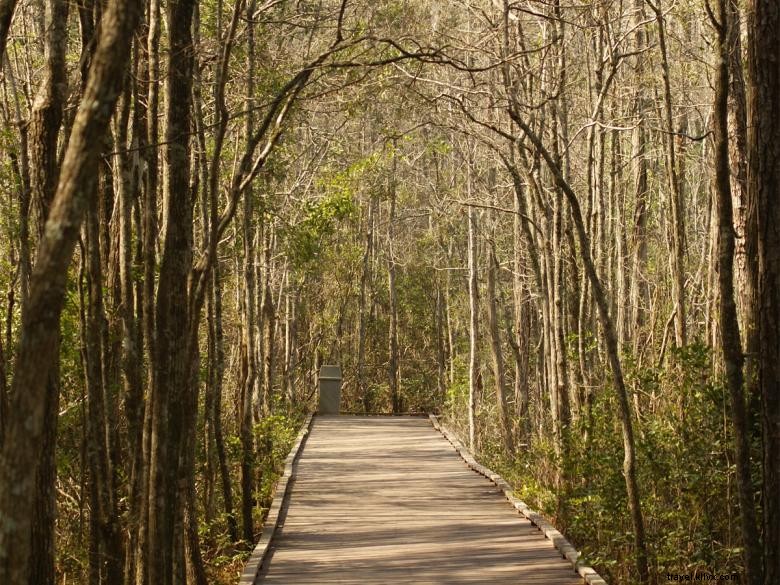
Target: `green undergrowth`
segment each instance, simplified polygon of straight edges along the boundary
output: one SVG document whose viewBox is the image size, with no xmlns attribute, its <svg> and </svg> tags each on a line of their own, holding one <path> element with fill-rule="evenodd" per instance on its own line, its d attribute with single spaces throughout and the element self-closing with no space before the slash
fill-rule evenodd
<svg viewBox="0 0 780 585">
<path fill-rule="evenodd" d="M 259 535 L 273 500 L 276 483 L 284 471 L 284 463 L 304 420 L 302 412 L 294 415 L 275 414 L 264 418 L 254 428 L 254 436 L 256 451 L 256 484 L 254 516 L 255 533 Z M 248 558 L 252 547 L 244 543 L 240 546 L 231 543 L 226 530 L 227 518 L 222 513 L 210 523 L 203 521 L 201 525 L 202 545 L 209 581 L 215 585 L 234 585 Z M 240 503 L 240 470 L 237 464 L 233 468 L 232 473 L 234 496 L 234 505 L 238 514 Z M 236 440 L 230 440 L 231 461 L 238 462 L 240 455 L 240 442 Z"/>
<path fill-rule="evenodd" d="M 666 574 L 741 573 L 741 554 L 731 433 L 728 418 L 728 397 L 722 384 L 714 377 L 709 350 L 699 344 L 674 352 L 663 367 L 638 369 L 629 363 L 626 371 L 633 406 L 639 483 L 650 558 L 653 583 L 666 583 Z M 514 486 L 516 496 L 546 516 L 560 529 L 593 567 L 611 584 L 633 585 L 637 580 L 634 565 L 634 534 L 626 499 L 621 428 L 617 418 L 617 399 L 606 376 L 594 396 L 590 410 L 576 417 L 569 430 L 569 453 L 558 457 L 550 430 L 517 441 L 522 444 L 514 458 L 504 455 L 496 427 L 485 431 L 478 446 L 478 458 Z M 463 438 L 467 436 L 462 420 L 449 420 Z"/>
</svg>

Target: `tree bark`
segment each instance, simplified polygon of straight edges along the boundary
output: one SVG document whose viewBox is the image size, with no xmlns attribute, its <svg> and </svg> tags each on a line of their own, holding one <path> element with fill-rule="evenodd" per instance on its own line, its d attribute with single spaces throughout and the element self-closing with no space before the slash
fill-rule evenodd
<svg viewBox="0 0 780 585">
<path fill-rule="evenodd" d="M 366 223 L 365 246 L 362 263 L 358 309 L 359 315 L 358 350 L 357 361 L 357 391 L 366 413 L 371 412 L 372 402 L 365 381 L 365 366 L 366 336 L 368 320 L 366 301 L 367 290 L 371 280 L 371 259 L 373 254 L 375 197 L 371 196 L 369 200 Z"/>
<path fill-rule="evenodd" d="M 401 400 L 399 392 L 399 355 L 398 332 L 398 308 L 396 278 L 396 262 L 394 254 L 395 238 L 396 202 L 397 196 L 396 189 L 397 153 L 393 152 L 392 176 L 390 180 L 390 204 L 388 220 L 388 286 L 390 321 L 388 345 L 389 350 L 388 376 L 392 409 L 392 413 L 401 413 Z"/>
<path fill-rule="evenodd" d="M 759 313 L 758 317 L 759 339 L 759 385 L 761 393 L 761 417 L 763 436 L 763 512 L 764 584 L 771 585 L 780 582 L 780 506 L 780 391 L 780 118 L 776 111 L 780 98 L 780 69 L 777 64 L 777 56 L 780 52 L 780 11 L 775 0 L 749 0 L 748 5 L 748 62 L 749 84 L 748 121 L 748 196 L 756 204 L 758 220 Z"/>
<path fill-rule="evenodd" d="M 103 287 L 103 275 L 99 250 L 99 226 L 97 205 L 91 204 L 87 213 L 85 239 L 88 292 L 85 332 L 85 376 L 87 391 L 88 426 L 87 431 L 87 457 L 89 466 L 90 512 L 90 552 L 90 583 L 121 583 L 124 568 L 122 534 L 120 528 L 116 494 L 114 490 L 114 470 L 110 456 L 108 411 L 106 381 L 106 353 L 102 337 L 106 319 L 104 310 Z"/>
<path fill-rule="evenodd" d="M 243 287 L 243 303 L 242 338 L 244 369 L 243 382 L 241 392 L 241 421 L 240 434 L 242 447 L 241 464 L 242 510 L 243 538 L 250 548 L 254 541 L 253 512 L 254 508 L 254 467 L 255 451 L 253 427 L 253 406 L 257 377 L 255 340 L 256 316 L 255 306 L 256 302 L 256 279 L 254 246 L 252 241 L 253 232 L 251 220 L 253 213 L 253 192 L 249 188 L 244 195 L 243 219 L 242 223 L 244 262 Z"/>
<path fill-rule="evenodd" d="M 142 467 L 140 471 L 140 517 L 135 538 L 137 542 L 135 554 L 137 585 L 146 585 L 149 565 L 149 551 L 148 544 L 151 503 L 149 496 L 151 488 L 152 390 L 155 386 L 155 369 L 152 365 L 155 358 L 155 288 L 157 261 L 156 252 L 158 237 L 158 201 L 157 197 L 159 164 L 157 148 L 147 148 L 143 153 L 146 169 L 144 185 L 142 225 L 142 256 L 143 272 L 141 325 L 144 342 L 144 355 L 148 364 L 146 380 L 147 387 L 143 422 L 142 445 Z M 160 74 L 159 62 L 160 16 L 159 0 L 150 0 L 147 13 L 145 48 L 147 55 L 146 75 L 147 79 L 146 98 L 147 109 L 145 142 L 149 145 L 157 145 L 159 138 L 159 95 L 158 82 Z"/>
<path fill-rule="evenodd" d="M 729 81 L 728 95 L 729 155 L 735 236 L 735 291 L 743 351 L 745 359 L 744 392 L 749 404 L 748 427 L 755 427 L 753 421 L 758 415 L 758 357 L 759 349 L 758 326 L 758 223 L 756 202 L 748 193 L 747 99 L 743 66 L 741 32 L 741 18 L 738 1 L 729 1 L 727 5 L 729 22 L 728 33 Z"/>
<path fill-rule="evenodd" d="M 637 357 L 644 334 L 642 330 L 645 322 L 646 304 L 649 300 L 649 294 L 645 276 L 647 262 L 648 184 L 647 137 L 646 123 L 648 106 L 647 90 L 643 78 L 645 74 L 645 56 L 642 52 L 647 46 L 647 34 L 641 22 L 644 17 L 644 0 L 636 0 L 635 5 L 636 12 L 635 23 L 637 27 L 635 35 L 635 50 L 639 52 L 635 58 L 634 74 L 638 83 L 634 99 L 634 106 L 636 110 L 637 124 L 633 134 L 634 183 L 635 187 L 634 194 L 633 232 L 631 236 L 631 252 L 629 296 L 630 316 L 623 339 L 633 339 L 633 351 Z"/>
<path fill-rule="evenodd" d="M 4 62 L 7 40 L 14 12 L 18 0 L 0 0 L 0 63 Z"/>
<path fill-rule="evenodd" d="M 479 322 L 478 305 L 477 247 L 476 235 L 477 229 L 477 223 L 476 210 L 471 206 L 468 211 L 468 275 L 470 320 L 469 325 L 469 382 L 468 405 L 469 439 L 469 448 L 473 453 L 476 445 L 476 410 L 478 378 L 479 374 L 478 355 Z"/>
<path fill-rule="evenodd" d="M 212 296 L 214 307 L 214 377 L 214 406 L 211 414 L 214 433 L 214 439 L 220 473 L 224 507 L 228 525 L 228 533 L 232 542 L 238 542 L 238 528 L 237 521 L 233 508 L 233 492 L 222 427 L 222 416 L 223 382 L 225 366 L 222 301 L 222 289 L 220 277 L 221 271 L 217 261 L 213 269 L 213 291 Z"/>
<path fill-rule="evenodd" d="M 43 226 L 48 216 L 57 185 L 59 170 L 57 155 L 57 145 L 62 119 L 63 106 L 67 93 L 65 58 L 67 38 L 68 2 L 61 0 L 47 0 L 45 7 L 46 37 L 44 46 L 45 66 L 44 79 L 38 91 L 31 116 L 29 132 L 31 199 L 38 210 L 39 242 L 43 235 Z M 60 384 L 59 367 L 59 338 L 53 357 L 54 364 L 48 378 L 45 402 L 45 426 L 42 456 L 38 464 L 36 483 L 36 496 L 31 539 L 33 547 L 30 565 L 30 581 L 44 585 L 53 585 L 55 578 L 55 552 L 54 537 L 56 506 L 55 492 L 56 472 L 55 452 L 58 422 Z"/>
<path fill-rule="evenodd" d="M 505 365 L 502 352 L 498 312 L 498 303 L 496 285 L 499 268 L 499 264 L 493 247 L 490 252 L 490 266 L 488 270 L 487 290 L 488 302 L 488 325 L 490 333 L 490 341 L 496 397 L 502 436 L 506 455 L 510 456 L 514 455 L 514 442 L 507 400 Z"/>
<path fill-rule="evenodd" d="M 76 116 L 64 158 L 56 192 L 31 278 L 28 308 L 24 316 L 12 390 L 11 412 L 28 414 L 10 417 L 0 459 L 0 519 L 0 582 L 16 585 L 25 582 L 31 550 L 30 522 L 34 491 L 35 469 L 29 462 L 39 460 L 43 443 L 46 385 L 55 357 L 68 268 L 93 183 L 98 152 L 117 99 L 139 10 L 137 3 L 110 0 L 105 10 L 100 40 L 94 56 L 83 98 Z"/>
<path fill-rule="evenodd" d="M 194 391 L 190 386 L 193 349 L 191 344 L 189 279 L 192 266 L 192 197 L 190 191 L 189 134 L 190 130 L 193 62 L 192 23 L 194 0 L 173 0 L 166 5 L 170 48 L 167 58 L 165 113 L 166 123 L 163 153 L 164 238 L 155 311 L 154 385 L 152 392 L 152 409 L 149 531 L 148 536 L 149 564 L 148 581 L 156 585 L 172 585 L 186 582 L 184 543 L 184 493 L 179 481 L 183 440 L 185 435 L 187 394 Z"/>
<path fill-rule="evenodd" d="M 672 292 L 673 302 L 676 310 L 675 317 L 675 340 L 678 347 L 687 346 L 686 308 L 684 286 L 685 231 L 684 208 L 682 189 L 682 178 L 679 173 L 677 158 L 675 129 L 673 123 L 672 94 L 666 35 L 666 24 L 660 0 L 654 4 L 649 0 L 645 0 L 655 13 L 658 29 L 658 37 L 664 88 L 664 112 L 666 129 L 666 160 L 669 197 L 669 208 L 671 220 L 670 233 Z"/>
<path fill-rule="evenodd" d="M 715 189 L 718 213 L 718 264 L 720 340 L 731 403 L 730 415 L 734 431 L 736 475 L 743 546 L 743 560 L 745 567 L 745 582 L 751 585 L 761 585 L 761 545 L 756 521 L 751 474 L 750 438 L 743 388 L 743 358 L 734 289 L 734 262 L 735 242 L 729 162 L 729 126 L 728 122 L 730 45 L 729 41 L 734 23 L 730 22 L 730 11 L 727 6 L 730 0 L 719 0 L 720 23 L 716 25 L 718 33 L 718 58 L 713 115 L 713 122 L 715 142 Z"/>
</svg>

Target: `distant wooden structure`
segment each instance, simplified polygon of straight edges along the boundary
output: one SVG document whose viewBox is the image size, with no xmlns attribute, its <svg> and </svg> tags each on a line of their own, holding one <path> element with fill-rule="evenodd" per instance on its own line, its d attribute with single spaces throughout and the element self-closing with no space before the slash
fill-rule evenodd
<svg viewBox="0 0 780 585">
<path fill-rule="evenodd" d="M 286 473 L 282 492 L 269 526 L 242 577 L 241 584 L 325 585 L 332 583 L 359 585 L 476 584 L 572 585 L 605 583 L 592 569 L 578 565 L 574 549 L 547 523 L 549 541 L 539 527 L 515 511 L 501 492 L 502 480 L 496 476 L 491 480 L 475 472 L 472 458 L 457 451 L 426 417 L 317 416 L 302 449 L 288 458 L 290 466 L 296 461 L 294 471 Z M 458 449 L 463 448 L 450 436 Z"/>
</svg>

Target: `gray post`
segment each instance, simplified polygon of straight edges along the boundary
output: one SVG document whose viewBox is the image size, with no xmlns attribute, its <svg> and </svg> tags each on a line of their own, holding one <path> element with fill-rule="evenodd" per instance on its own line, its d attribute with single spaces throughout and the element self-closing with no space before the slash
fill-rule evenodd
<svg viewBox="0 0 780 585">
<path fill-rule="evenodd" d="M 339 414 L 340 404 L 341 384 L 342 378 L 341 373 L 341 369 L 339 365 L 322 365 L 319 374 L 319 414 Z"/>
</svg>

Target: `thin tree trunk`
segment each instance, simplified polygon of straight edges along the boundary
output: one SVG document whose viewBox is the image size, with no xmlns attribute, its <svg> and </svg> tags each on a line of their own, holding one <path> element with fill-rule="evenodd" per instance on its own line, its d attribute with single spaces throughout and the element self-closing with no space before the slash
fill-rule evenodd
<svg viewBox="0 0 780 585">
<path fill-rule="evenodd" d="M 468 271 L 470 320 L 469 331 L 469 383 L 468 406 L 469 440 L 469 448 L 474 451 L 476 443 L 476 414 L 477 388 L 479 372 L 478 361 L 478 341 L 479 331 L 477 259 L 477 223 L 476 210 L 471 206 L 468 211 Z"/>
<path fill-rule="evenodd" d="M 358 307 L 359 317 L 358 348 L 356 382 L 358 395 L 362 401 L 365 412 L 370 412 L 372 407 L 371 400 L 365 381 L 365 366 L 366 336 L 368 320 L 366 301 L 367 290 L 371 279 L 371 259 L 373 254 L 375 197 L 372 196 L 369 201 L 366 223 L 365 246 L 360 284 L 359 303 Z"/>
<path fill-rule="evenodd" d="M 151 491 L 151 462 L 153 405 L 152 392 L 156 384 L 154 362 L 156 351 L 155 307 L 156 255 L 158 232 L 158 203 L 157 197 L 159 164 L 157 148 L 148 148 L 143 153 L 147 170 L 144 183 L 142 244 L 143 254 L 143 273 L 142 328 L 145 345 L 145 356 L 148 363 L 146 385 L 147 386 L 142 435 L 142 467 L 140 471 L 140 515 L 137 532 L 136 569 L 136 585 L 148 585 L 149 551 L 148 545 L 150 517 L 152 512 Z M 148 82 L 146 99 L 147 105 L 146 131 L 145 142 L 150 145 L 158 144 L 159 137 L 159 93 L 158 82 L 160 74 L 159 60 L 160 28 L 160 9 L 159 0 L 149 0 L 147 19 L 146 51 L 148 56 L 146 74 Z"/>
<path fill-rule="evenodd" d="M 254 541 L 253 513 L 255 502 L 254 497 L 255 451 L 253 425 L 253 405 L 257 397 L 255 396 L 258 385 L 258 351 L 256 347 L 256 309 L 257 299 L 256 288 L 257 278 L 255 245 L 253 241 L 254 190 L 250 187 L 244 193 L 242 227 L 244 263 L 243 286 L 244 295 L 243 300 L 242 340 L 245 353 L 246 366 L 242 394 L 240 435 L 242 447 L 241 461 L 242 515 L 243 537 L 248 547 L 252 548 Z M 250 1 L 247 6 L 247 44 L 248 64 L 246 94 L 247 111 L 246 130 L 247 137 L 251 136 L 254 130 L 254 119 L 252 107 L 254 94 L 255 27 L 253 22 L 254 2 Z"/>
<path fill-rule="evenodd" d="M 263 416 L 270 414 L 272 406 L 275 362 L 275 332 L 277 317 L 273 293 L 272 284 L 274 234 L 272 230 L 273 225 L 265 225 L 266 241 L 264 249 L 264 267 L 262 305 L 262 367 L 261 398 Z"/>
<path fill-rule="evenodd" d="M 437 376 L 437 391 L 435 403 L 439 409 L 446 402 L 447 386 L 447 361 L 445 335 L 445 317 L 444 296 L 442 291 L 441 280 L 437 273 L 434 307 L 434 324 L 436 344 Z"/>
<path fill-rule="evenodd" d="M 529 429 L 527 417 L 529 404 L 529 394 L 528 387 L 529 383 L 527 362 L 528 350 L 528 342 L 525 330 L 525 324 L 527 320 L 526 310 L 524 306 L 522 272 L 522 255 L 523 233 L 521 224 L 523 220 L 520 215 L 522 213 L 521 200 L 522 195 L 517 195 L 513 198 L 515 211 L 513 227 L 513 297 L 514 319 L 513 334 L 509 336 L 515 359 L 515 385 L 514 389 L 516 414 L 521 420 L 521 426 L 525 433 Z"/>
<path fill-rule="evenodd" d="M 214 357 L 215 378 L 214 385 L 214 406 L 212 415 L 212 423 L 214 430 L 214 438 L 220 474 L 224 506 L 228 524 L 228 533 L 232 542 L 238 542 L 238 524 L 233 508 L 233 493 L 222 427 L 222 410 L 223 384 L 225 364 L 223 322 L 221 273 L 219 263 L 215 262 L 213 269 L 214 339 L 215 346 Z"/>
<path fill-rule="evenodd" d="M 252 546 L 254 539 L 253 512 L 254 506 L 254 468 L 255 450 L 253 428 L 253 400 L 255 392 L 257 372 L 256 368 L 255 331 L 255 307 L 256 297 L 255 286 L 256 280 L 254 246 L 252 240 L 251 218 L 253 213 L 253 194 L 251 189 L 245 193 L 243 214 L 244 262 L 243 287 L 244 295 L 243 299 L 244 314 L 242 322 L 242 342 L 244 357 L 244 371 L 242 389 L 240 438 L 242 447 L 241 464 L 242 512 L 243 538 L 248 546 Z"/>
<path fill-rule="evenodd" d="M 390 206 L 388 220 L 388 286 L 390 319 L 389 336 L 389 354 L 388 375 L 391 401 L 393 413 L 399 413 L 401 409 L 401 400 L 399 392 L 399 355 L 398 332 L 398 308 L 396 280 L 396 264 L 394 248 L 395 244 L 395 221 L 397 197 L 396 188 L 397 157 L 398 153 L 393 153 L 392 175 L 390 179 Z"/>
<path fill-rule="evenodd" d="M 670 261 L 672 272 L 672 296 L 676 311 L 675 318 L 675 340 L 678 347 L 687 345 L 686 309 L 684 283 L 685 232 L 682 178 L 679 173 L 675 142 L 676 138 L 673 120 L 672 97 L 670 70 L 666 40 L 666 24 L 660 0 L 653 4 L 650 0 L 646 1 L 655 14 L 658 27 L 658 37 L 664 87 L 664 112 L 666 129 L 666 160 L 669 196 L 669 206 L 671 221 L 670 231 L 671 251 Z"/>
<path fill-rule="evenodd" d="M 618 413 L 621 425 L 624 451 L 624 459 L 623 466 L 628 502 L 634 530 L 635 559 L 639 582 L 643 584 L 649 583 L 648 560 L 643 517 L 636 470 L 636 452 L 632 416 L 622 368 L 614 323 L 609 313 L 608 301 L 591 256 L 589 240 L 584 224 L 577 196 L 565 178 L 556 162 L 538 136 L 516 111 L 510 110 L 512 118 L 543 157 L 558 187 L 562 190 L 570 205 L 584 267 L 589 278 L 597 306 L 619 408 Z"/>
<path fill-rule="evenodd" d="M 121 583 L 124 568 L 122 534 L 120 529 L 110 450 L 106 379 L 105 346 L 102 339 L 105 320 L 103 293 L 103 275 L 99 250 L 99 223 L 96 205 L 90 205 L 85 226 L 86 238 L 88 297 L 85 352 L 88 419 L 87 438 L 87 456 L 89 461 L 91 514 L 90 549 L 97 558 L 90 559 L 90 583 Z"/>
<path fill-rule="evenodd" d="M 632 338 L 634 356 L 638 355 L 645 334 L 643 328 L 645 321 L 646 304 L 649 299 L 648 289 L 644 274 L 647 266 L 648 180 L 647 139 L 646 119 L 649 107 L 646 88 L 643 80 L 645 73 L 645 56 L 643 52 L 647 45 L 647 36 L 644 26 L 640 24 L 644 17 L 644 0 L 635 0 L 636 15 L 634 20 L 637 27 L 635 34 L 635 49 L 638 53 L 635 57 L 634 75 L 637 81 L 637 88 L 634 99 L 637 119 L 637 125 L 633 135 L 634 185 L 634 201 L 633 232 L 631 236 L 631 270 L 629 290 L 630 321 L 627 322 L 626 339 Z"/>
<path fill-rule="evenodd" d="M 32 270 L 30 231 L 31 190 L 31 184 L 28 141 L 29 125 L 23 122 L 19 94 L 13 68 L 6 58 L 5 75 L 14 97 L 14 116 L 13 123 L 19 130 L 19 150 L 18 155 L 9 152 L 13 170 L 18 182 L 19 218 L 19 272 L 21 304 L 24 306 L 29 295 L 30 278 Z M 5 344 L 10 348 L 11 338 L 7 335 Z M 0 60 L 0 70 L 4 64 Z"/>
<path fill-rule="evenodd" d="M 501 429 L 505 452 L 508 456 L 512 456 L 514 452 L 514 442 L 507 400 L 505 367 L 501 345 L 496 284 L 499 269 L 499 265 L 494 248 L 490 250 L 490 265 L 488 271 L 487 289 L 488 303 L 488 325 L 490 333 L 490 341 L 496 397 Z"/>
</svg>

